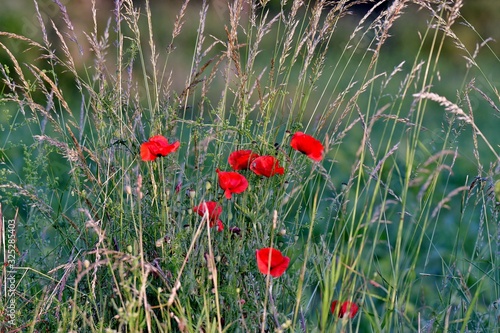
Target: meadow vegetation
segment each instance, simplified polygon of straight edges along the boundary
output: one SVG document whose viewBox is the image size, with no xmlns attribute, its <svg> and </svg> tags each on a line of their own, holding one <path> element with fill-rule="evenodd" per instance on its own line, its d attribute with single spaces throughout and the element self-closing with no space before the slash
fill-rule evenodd
<svg viewBox="0 0 500 333">
<path fill-rule="evenodd" d="M 356 12 L 357 4 L 371 1 L 236 0 L 171 3 L 166 13 L 154 4 L 114 0 L 113 7 L 95 0 L 75 14 L 61 0 L 53 0 L 59 14 L 48 19 L 41 8 L 43 1 L 34 0 L 33 8 L 40 35 L 36 37 L 0 30 L 0 108 L 1 112 L 0 187 L 2 218 L 16 220 L 16 295 L 8 297 L 3 283 L 0 318 L 1 332 L 496 332 L 500 326 L 500 222 L 497 205 L 500 200 L 499 82 L 493 70 L 500 65 L 492 40 L 480 35 L 462 14 L 462 0 L 400 0 L 375 2 L 368 12 Z M 76 14 L 89 16 L 90 27 L 82 28 Z M 6 308 L 15 297 L 15 317 Z M 3 265 L 2 282 L 13 266 Z"/>
</svg>

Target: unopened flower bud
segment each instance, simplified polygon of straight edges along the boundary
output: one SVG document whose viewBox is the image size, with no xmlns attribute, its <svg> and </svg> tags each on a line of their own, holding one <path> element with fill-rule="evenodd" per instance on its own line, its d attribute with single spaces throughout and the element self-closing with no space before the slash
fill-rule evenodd
<svg viewBox="0 0 500 333">
<path fill-rule="evenodd" d="M 137 178 L 137 182 L 136 184 L 139 190 L 142 186 L 142 176 L 140 173 Z"/>
</svg>

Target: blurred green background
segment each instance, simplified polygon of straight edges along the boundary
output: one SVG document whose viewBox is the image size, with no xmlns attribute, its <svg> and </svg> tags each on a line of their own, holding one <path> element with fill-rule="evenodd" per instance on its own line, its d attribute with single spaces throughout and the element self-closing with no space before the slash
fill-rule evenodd
<svg viewBox="0 0 500 333">
<path fill-rule="evenodd" d="M 463 16 L 452 27 L 471 55 L 480 43 L 488 38 L 493 38 L 487 45 L 482 47 L 477 58 L 481 68 L 466 69 L 465 52 L 457 49 L 451 40 L 446 40 L 438 65 L 438 80 L 434 81 L 432 91 L 447 97 L 451 101 L 457 101 L 457 91 L 462 90 L 474 76 L 476 86 L 491 97 L 495 88 L 500 88 L 500 70 L 497 56 L 500 52 L 500 30 L 497 24 L 500 20 L 500 2 L 487 0 L 464 1 Z M 79 43 L 67 42 L 76 64 L 85 80 L 92 81 L 93 55 L 85 33 L 92 33 L 94 28 L 91 1 L 60 0 L 66 7 L 74 29 L 70 31 L 65 23 L 57 4 L 50 0 L 42 0 L 38 2 L 47 30 L 47 35 L 54 50 L 60 47 L 57 35 L 51 27 L 52 22 L 68 37 L 77 39 Z M 391 36 L 383 48 L 377 70 L 390 72 L 404 60 L 403 70 L 407 70 L 415 60 L 422 36 L 429 21 L 429 15 L 410 4 L 391 30 Z M 178 94 L 184 89 L 191 68 L 199 21 L 200 2 L 191 2 L 185 17 L 185 25 L 174 43 L 175 51 L 169 55 L 166 73 L 172 72 L 172 90 Z M 0 30 L 16 33 L 42 43 L 43 38 L 32 0 L 5 1 L 0 12 Z M 151 1 L 154 34 L 160 61 L 166 57 L 166 49 L 170 42 L 173 24 L 183 1 L 157 1 Z M 478 176 L 478 167 L 473 154 L 470 127 L 465 126 L 458 138 L 460 150 L 457 172 L 452 179 L 462 186 L 468 177 Z M 487 102 L 477 95 L 471 97 L 471 104 L 475 112 L 475 122 L 495 148 L 500 142 L 496 134 L 499 126 L 498 113 L 491 108 Z M 216 38 L 226 40 L 224 26 L 229 24 L 228 1 L 215 0 L 209 2 L 208 18 L 205 34 L 207 38 L 206 47 Z M 351 16 L 341 20 L 339 30 L 334 36 L 325 71 L 344 59 L 338 58 L 342 48 L 366 8 L 359 8 L 358 13 L 354 8 Z M 32 63 L 44 68 L 45 64 L 35 49 L 20 41 L 11 38 L 1 37 L 0 41 L 13 53 L 20 63 Z M 108 26 L 110 43 L 114 43 L 114 3 L 110 0 L 97 2 L 97 34 L 101 36 Z M 432 104 L 436 111 L 427 113 L 425 125 L 431 135 L 425 137 L 430 141 L 423 145 L 439 147 L 444 113 L 440 106 Z M 67 96 L 76 91 L 71 74 L 65 71 L 59 79 L 67 98 L 75 110 L 80 110 L 81 101 L 75 94 L 75 100 Z M 2 141 L 32 140 L 25 130 L 4 131 L 2 133 Z M 341 81 L 345 87 L 350 79 L 350 72 L 360 77 L 365 73 L 356 73 L 355 69 L 358 65 L 354 59 Z M 13 110 L 3 107 L 0 118 L 5 125 L 13 122 Z M 276 43 L 271 32 L 262 42 L 263 49 L 272 52 Z M 21 166 L 23 157 L 19 150 L 15 149 L 8 153 L 14 165 Z M 114 50 L 111 46 L 108 50 L 108 70 L 111 75 L 114 71 Z M 257 68 L 269 67 L 269 59 L 264 52 L 257 59 Z M 147 23 L 144 18 L 142 31 L 146 59 L 148 59 L 147 48 Z M 210 98 L 215 102 L 221 96 L 216 86 L 223 83 L 215 81 Z M 494 162 L 488 150 L 484 150 L 483 165 L 487 166 Z M 0 49 L 0 61 L 12 67 L 12 63 L 4 51 Z M 278 0 L 269 1 L 268 8 L 279 11 Z M 348 175 L 351 164 L 346 162 L 339 171 Z M 216 45 L 204 61 L 222 49 Z M 328 75 L 323 75 L 322 81 L 317 82 L 319 87 L 326 83 Z M 144 6 L 144 1 L 136 1 L 138 8 Z M 37 129 L 33 126 L 30 135 L 37 134 Z M 426 60 L 424 49 L 420 60 Z M 398 89 L 396 79 L 392 89 Z M 357 145 L 357 139 L 351 143 Z"/>
</svg>

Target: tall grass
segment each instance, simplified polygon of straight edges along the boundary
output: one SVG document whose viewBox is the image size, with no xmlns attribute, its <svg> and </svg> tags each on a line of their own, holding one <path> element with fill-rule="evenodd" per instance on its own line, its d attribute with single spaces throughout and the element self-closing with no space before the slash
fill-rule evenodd
<svg viewBox="0 0 500 333">
<path fill-rule="evenodd" d="M 59 24 L 45 20 L 37 0 L 33 1 L 42 33 L 39 41 L 9 32 L 0 32 L 0 49 L 6 61 L 0 65 L 2 80 L 1 103 L 9 118 L 9 125 L 4 125 L 1 180 L 3 214 L 17 218 L 17 255 L 16 324 L 3 326 L 6 331 L 115 332 L 231 332 L 235 331 L 318 332 L 417 332 L 494 331 L 498 330 L 499 269 L 498 168 L 498 139 L 482 119 L 498 116 L 498 88 L 478 59 L 479 54 L 495 54 L 478 35 L 476 48 L 464 45 L 454 27 L 467 21 L 461 16 L 462 1 L 395 0 L 386 7 L 377 2 L 367 14 L 355 15 L 357 1 L 258 1 L 234 0 L 226 5 L 183 2 L 173 20 L 162 19 L 153 4 L 134 5 L 132 0 L 117 1 L 107 23 L 101 21 L 97 2 L 93 0 L 88 12 L 94 28 L 80 35 L 65 4 L 55 0 L 60 10 Z M 243 170 L 251 186 L 244 193 L 225 199 L 217 183 L 216 169 L 228 171 L 228 153 L 248 148 L 260 154 L 276 156 L 285 169 L 285 175 L 264 178 Z M 258 271 L 254 251 L 267 247 L 275 247 L 292 259 L 286 273 L 278 278 L 265 277 Z M 182 144 L 178 152 L 151 162 L 140 161 L 139 145 L 158 133 Z M 290 136 L 299 130 L 318 138 L 326 148 L 325 158 L 318 164 L 290 148 Z M 221 203 L 224 232 L 218 232 L 192 210 L 205 199 Z M 340 318 L 329 310 L 334 300 L 355 302 L 361 308 L 354 318 Z M 37 60 L 23 63 L 8 47 L 9 39 L 23 44 Z M 414 41 L 398 39 L 399 24 L 415 25 Z M 408 55 L 391 52 L 396 41 L 416 45 Z M 457 69 L 451 70 L 446 61 L 453 53 L 462 56 Z"/>
</svg>

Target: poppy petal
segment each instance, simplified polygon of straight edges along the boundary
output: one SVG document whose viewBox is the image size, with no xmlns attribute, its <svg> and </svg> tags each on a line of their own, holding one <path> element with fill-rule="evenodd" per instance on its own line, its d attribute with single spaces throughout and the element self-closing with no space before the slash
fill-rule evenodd
<svg viewBox="0 0 500 333">
<path fill-rule="evenodd" d="M 216 226 L 217 224 L 217 230 L 218 232 L 222 232 L 224 230 L 224 226 L 221 220 L 217 220 Z"/>
<path fill-rule="evenodd" d="M 177 150 L 180 146 L 179 140 L 171 144 L 168 143 L 168 139 L 160 135 L 152 136 L 148 141 L 141 144 L 140 151 L 141 159 L 144 161 L 151 161 L 155 159 L 160 156 L 166 156 L 171 153 Z"/>
<path fill-rule="evenodd" d="M 265 275 L 269 274 L 274 277 L 278 277 L 282 275 L 286 270 L 290 262 L 290 258 L 282 255 L 280 251 L 273 248 L 264 248 L 256 251 L 257 266 L 260 272 Z"/>
<path fill-rule="evenodd" d="M 353 318 L 355 317 L 359 309 L 359 307 L 356 303 L 349 301 L 344 301 L 340 306 L 340 308 L 338 308 L 339 302 L 336 300 L 331 303 L 330 313 L 334 314 L 338 314 L 336 315 L 340 318 L 344 318 L 346 316 L 352 319 Z"/>
<path fill-rule="evenodd" d="M 224 194 L 227 199 L 231 199 L 233 193 L 238 194 L 244 192 L 248 186 L 248 182 L 246 178 L 242 175 L 236 172 L 228 172 L 220 171 L 218 168 L 216 171 L 218 175 L 219 186 L 224 190 Z"/>
<path fill-rule="evenodd" d="M 318 162 L 322 160 L 324 152 L 324 148 L 320 141 L 311 136 L 299 131 L 294 134 L 290 142 L 291 147 L 296 150 L 306 155 L 313 160 Z"/>
<path fill-rule="evenodd" d="M 279 161 L 273 156 L 265 155 L 267 156 L 261 156 L 257 158 L 251 163 L 250 168 L 251 171 L 258 175 L 268 177 L 268 178 L 276 174 L 280 174 L 280 175 L 284 174 L 284 168 L 279 165 Z"/>
<path fill-rule="evenodd" d="M 254 153 L 250 150 L 238 150 L 233 152 L 229 155 L 228 162 L 232 169 L 236 171 L 237 170 L 245 170 L 249 169 L 251 163 L 255 158 L 259 157 L 259 155 L 255 153 Z"/>
<path fill-rule="evenodd" d="M 209 219 L 210 225 L 210 227 L 214 227 L 217 223 L 217 225 L 219 229 L 221 224 L 222 226 L 222 221 L 219 220 L 219 217 L 222 213 L 222 208 L 220 204 L 216 202 L 212 201 L 206 201 L 208 202 L 203 202 L 199 205 L 195 207 L 193 207 L 193 211 L 197 213 L 201 216 L 203 217 L 207 211 L 208 210 Z"/>
<path fill-rule="evenodd" d="M 154 161 L 157 156 L 157 155 L 152 153 L 147 142 L 142 144 L 141 143 L 140 151 L 140 155 L 142 160 L 145 161 Z"/>
</svg>

